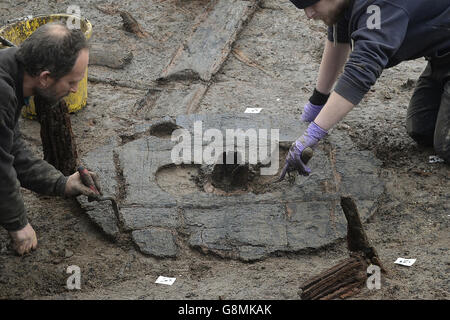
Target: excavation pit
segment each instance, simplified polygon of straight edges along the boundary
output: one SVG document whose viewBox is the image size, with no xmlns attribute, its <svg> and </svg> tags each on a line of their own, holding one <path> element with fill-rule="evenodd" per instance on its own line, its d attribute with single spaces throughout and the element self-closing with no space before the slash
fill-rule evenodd
<svg viewBox="0 0 450 320">
<path fill-rule="evenodd" d="M 150 129 L 150 135 L 165 139 L 169 139 L 172 137 L 172 133 L 176 130 L 181 128 L 174 123 L 169 121 L 164 121 L 153 125 Z"/>
<path fill-rule="evenodd" d="M 234 153 L 234 160 L 230 165 L 226 162 L 227 154 L 224 153 L 222 162 L 213 166 L 212 172 L 207 179 L 206 183 L 204 185 L 205 192 L 229 195 L 248 192 L 250 182 L 253 178 L 254 174 L 251 170 L 249 164 L 241 164 L 238 153 Z"/>
<path fill-rule="evenodd" d="M 156 174 L 156 181 L 161 189 L 175 196 L 185 195 L 200 192 L 209 193 L 224 196 L 230 196 L 248 193 L 260 194 L 270 192 L 282 186 L 274 183 L 282 169 L 281 165 L 276 175 L 261 175 L 261 167 L 270 165 L 270 163 L 265 165 L 258 163 L 254 165 L 243 163 L 238 153 L 234 152 L 228 159 L 232 159 L 232 161 L 227 161 L 227 153 L 223 153 L 222 161 L 214 165 L 206 166 L 188 164 L 174 165 L 170 165 L 159 169 Z M 280 147 L 279 164 L 282 164 L 288 152 L 288 149 Z M 287 181 L 293 182 L 293 178 L 286 177 Z"/>
<path fill-rule="evenodd" d="M 186 195 L 194 193 L 199 192 L 199 188 L 196 181 L 197 181 L 200 174 L 200 165 L 169 165 L 159 169 L 156 174 L 156 181 L 159 187 L 163 190 L 174 196 Z"/>
</svg>

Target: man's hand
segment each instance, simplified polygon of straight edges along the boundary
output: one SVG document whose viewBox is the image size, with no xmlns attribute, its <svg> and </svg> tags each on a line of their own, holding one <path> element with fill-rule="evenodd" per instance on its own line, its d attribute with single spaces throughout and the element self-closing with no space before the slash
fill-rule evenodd
<svg viewBox="0 0 450 320">
<path fill-rule="evenodd" d="M 283 180 L 287 172 L 296 171 L 301 175 L 308 175 L 311 173 L 311 169 L 305 165 L 313 155 L 313 150 L 317 144 L 321 139 L 327 135 L 327 131 L 326 131 L 319 127 L 316 123 L 312 122 L 308 127 L 305 133 L 293 143 L 286 158 L 285 165 L 279 179 L 279 181 Z"/>
<path fill-rule="evenodd" d="M 70 197 L 75 197 L 82 194 L 91 197 L 95 198 L 99 196 L 99 194 L 97 194 L 92 190 L 83 184 L 79 172 L 76 172 L 68 178 L 65 189 L 65 196 Z M 98 175 L 93 172 L 89 171 L 89 172 L 94 182 L 97 189 L 101 194 L 101 190 Z"/>
<path fill-rule="evenodd" d="M 18 231 L 10 231 L 9 234 L 12 240 L 12 245 L 17 254 L 21 256 L 26 253 L 28 253 L 32 250 L 35 250 L 37 247 L 37 239 L 36 234 L 32 226 L 28 223 L 24 228 Z"/>
<path fill-rule="evenodd" d="M 322 109 L 324 105 L 315 105 L 310 102 L 308 102 L 304 107 L 303 112 L 301 116 L 301 120 L 307 123 L 313 122 Z"/>
</svg>

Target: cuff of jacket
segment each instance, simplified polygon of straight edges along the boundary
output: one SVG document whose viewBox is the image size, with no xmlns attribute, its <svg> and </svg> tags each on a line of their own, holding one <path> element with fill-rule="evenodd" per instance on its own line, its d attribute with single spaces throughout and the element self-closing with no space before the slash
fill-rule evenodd
<svg viewBox="0 0 450 320">
<path fill-rule="evenodd" d="M 309 100 L 311 104 L 318 106 L 322 106 L 325 105 L 330 95 L 331 94 L 324 94 L 320 92 L 315 88 L 312 95 Z"/>
<path fill-rule="evenodd" d="M 28 224 L 28 220 L 26 215 L 25 212 L 19 217 L 19 218 L 11 222 L 1 224 L 7 231 L 11 232 L 18 231 L 22 229 Z"/>
<path fill-rule="evenodd" d="M 69 178 L 65 176 L 61 176 L 57 181 L 55 187 L 55 195 L 57 196 L 64 197 L 65 195 L 65 189 L 68 179 Z"/>
<path fill-rule="evenodd" d="M 367 91 L 358 87 L 357 85 L 349 83 L 347 80 L 341 77 L 336 85 L 334 91 L 350 102 L 355 105 L 358 105 L 359 103 L 367 92 Z"/>
</svg>

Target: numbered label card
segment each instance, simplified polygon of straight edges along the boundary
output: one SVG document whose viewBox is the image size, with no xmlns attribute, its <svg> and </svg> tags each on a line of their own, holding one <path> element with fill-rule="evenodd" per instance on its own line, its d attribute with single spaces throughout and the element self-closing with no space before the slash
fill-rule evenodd
<svg viewBox="0 0 450 320">
<path fill-rule="evenodd" d="M 443 163 L 444 161 L 443 159 L 435 155 L 431 155 L 433 156 L 429 156 L 429 163 Z"/>
<path fill-rule="evenodd" d="M 245 113 L 256 113 L 256 114 L 261 112 L 262 110 L 262 108 L 247 108 L 245 111 Z"/>
<path fill-rule="evenodd" d="M 416 259 L 412 259 L 398 258 L 395 262 L 395 264 L 398 264 L 410 267 L 411 266 L 415 263 Z"/>
<path fill-rule="evenodd" d="M 159 276 L 155 283 L 160 284 L 169 285 L 173 285 L 174 281 L 175 283 L 176 278 L 170 278 L 162 276 Z"/>
</svg>

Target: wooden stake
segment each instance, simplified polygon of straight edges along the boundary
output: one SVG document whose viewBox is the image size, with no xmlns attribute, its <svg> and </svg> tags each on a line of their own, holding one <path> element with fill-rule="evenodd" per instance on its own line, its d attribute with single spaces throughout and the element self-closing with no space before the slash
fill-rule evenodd
<svg viewBox="0 0 450 320">
<path fill-rule="evenodd" d="M 120 16 L 122 17 L 123 21 L 124 29 L 128 32 L 134 33 L 136 35 L 140 38 L 147 38 L 149 34 L 145 31 L 144 30 L 133 16 L 129 13 L 125 11 L 120 11 Z"/>
<path fill-rule="evenodd" d="M 300 297 L 304 300 L 315 300 L 317 299 L 326 300 L 338 298 L 344 299 L 353 295 L 360 291 L 360 288 L 364 286 L 367 280 L 367 269 L 370 264 L 378 265 L 383 272 L 385 271 L 379 259 L 375 248 L 371 246 L 363 228 L 356 205 L 353 199 L 349 197 L 341 197 L 341 205 L 347 220 L 347 245 L 349 250 L 350 258 L 343 260 L 335 266 L 310 279 L 301 286 L 302 292 Z"/>
<path fill-rule="evenodd" d="M 35 102 L 37 117 L 41 127 L 40 131 L 44 154 L 44 160 L 51 164 L 57 169 L 67 176 L 72 174 L 76 171 L 78 154 L 72 130 L 70 118 L 67 106 L 63 100 L 53 106 L 49 105 L 47 101 L 36 96 L 34 100 Z"/>
<path fill-rule="evenodd" d="M 343 196 L 345 197 L 341 197 L 341 206 L 344 212 L 345 216 L 347 220 L 347 244 L 349 252 L 361 252 L 365 258 L 369 260 L 374 264 L 378 265 L 382 270 L 383 272 L 387 272 L 382 265 L 375 248 L 371 246 L 367 236 L 363 228 L 358 211 L 356 205 L 354 201 L 351 197 L 347 197 Z"/>
</svg>

